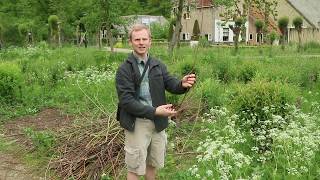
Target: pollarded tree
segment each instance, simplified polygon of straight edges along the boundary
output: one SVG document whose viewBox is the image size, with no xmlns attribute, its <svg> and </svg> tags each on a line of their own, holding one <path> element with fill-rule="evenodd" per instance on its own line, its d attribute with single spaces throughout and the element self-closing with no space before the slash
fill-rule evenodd
<svg viewBox="0 0 320 180">
<path fill-rule="evenodd" d="M 301 34 L 302 30 L 303 20 L 301 17 L 297 17 L 293 20 L 293 24 L 298 33 L 299 42 L 298 43 L 298 51 L 302 50 L 301 49 L 301 42 L 302 44 L 301 39 Z"/>
<path fill-rule="evenodd" d="M 281 17 L 278 21 L 278 26 L 281 32 L 281 39 L 282 49 L 284 49 L 285 42 L 287 38 L 287 29 L 289 21 L 289 18 L 287 17 Z"/>
<path fill-rule="evenodd" d="M 238 50 L 238 46 L 239 36 L 240 34 L 242 29 L 245 29 L 244 24 L 245 26 L 245 20 L 248 14 L 248 10 L 252 2 L 252 0 L 212 0 L 212 3 L 216 5 L 217 6 L 222 7 L 225 9 L 223 14 L 221 14 L 226 22 L 231 21 L 235 22 L 235 26 L 229 26 L 235 35 L 234 43 L 235 47 L 235 50 L 236 54 Z"/>
<path fill-rule="evenodd" d="M 29 46 L 33 43 L 33 33 L 32 35 L 34 27 L 34 26 L 33 22 L 25 22 L 27 23 L 22 23 L 18 25 L 18 29 L 19 33 L 20 36 L 25 39 L 25 43 Z"/>
<path fill-rule="evenodd" d="M 239 42 L 239 38 L 242 27 L 244 25 L 244 21 L 242 17 L 239 17 L 235 19 L 235 25 L 233 26 L 234 25 L 229 25 L 229 28 L 233 31 L 235 35 L 234 37 L 235 51 L 237 54 L 239 47 L 238 49 L 239 44 L 238 46 Z"/>
<path fill-rule="evenodd" d="M 278 0 L 253 0 L 252 4 L 258 8 L 263 14 L 264 18 L 263 23 L 264 21 L 264 28 L 262 29 L 264 37 L 269 33 L 268 31 L 268 27 L 270 23 L 270 19 L 272 16 L 274 20 L 276 16 L 277 18 L 278 13 L 277 10 L 278 4 Z"/>
<path fill-rule="evenodd" d="M 193 31 L 192 40 L 197 41 L 199 40 L 200 34 L 200 29 L 198 20 L 195 20 L 193 28 Z"/>
<path fill-rule="evenodd" d="M 50 30 L 51 42 L 53 43 L 57 43 L 58 40 L 58 45 L 61 46 L 60 35 L 59 19 L 57 15 L 50 15 L 48 19 L 48 22 Z"/>
<path fill-rule="evenodd" d="M 264 25 L 264 23 L 260 20 L 256 20 L 255 23 L 256 31 L 257 35 L 257 39 L 260 46 L 262 42 L 262 32 Z"/>
</svg>

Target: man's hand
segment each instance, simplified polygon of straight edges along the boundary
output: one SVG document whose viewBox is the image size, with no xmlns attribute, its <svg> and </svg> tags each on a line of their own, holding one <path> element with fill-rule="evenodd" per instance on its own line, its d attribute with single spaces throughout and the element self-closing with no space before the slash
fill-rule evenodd
<svg viewBox="0 0 320 180">
<path fill-rule="evenodd" d="M 193 86 L 196 81 L 196 75 L 194 74 L 191 74 L 184 76 L 182 80 L 182 86 L 185 88 L 191 88 Z"/>
<path fill-rule="evenodd" d="M 176 115 L 177 112 L 175 110 L 172 105 L 173 104 L 165 104 L 167 105 L 162 105 L 157 107 L 155 113 L 155 115 L 167 117 L 170 117 Z"/>
</svg>

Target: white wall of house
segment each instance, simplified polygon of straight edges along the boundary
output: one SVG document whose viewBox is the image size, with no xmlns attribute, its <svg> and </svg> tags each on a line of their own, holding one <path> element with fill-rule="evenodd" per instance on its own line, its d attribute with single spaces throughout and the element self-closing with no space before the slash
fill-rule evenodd
<svg viewBox="0 0 320 180">
<path fill-rule="evenodd" d="M 215 19 L 215 27 L 214 42 L 220 42 L 218 43 L 227 42 L 233 42 L 233 36 L 234 36 L 233 32 L 229 27 L 229 25 L 234 25 L 234 22 L 227 22 Z"/>
</svg>

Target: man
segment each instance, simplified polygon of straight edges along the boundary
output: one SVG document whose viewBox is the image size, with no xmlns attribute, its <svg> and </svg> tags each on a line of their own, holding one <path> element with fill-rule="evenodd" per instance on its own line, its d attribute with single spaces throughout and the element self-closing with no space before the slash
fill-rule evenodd
<svg viewBox="0 0 320 180">
<path fill-rule="evenodd" d="M 133 51 L 125 62 L 118 69 L 116 75 L 116 85 L 119 101 L 118 117 L 120 124 L 125 130 L 125 161 L 128 169 L 127 180 L 135 180 L 144 175 L 146 180 L 154 180 L 156 176 L 156 169 L 164 166 L 164 161 L 166 148 L 167 138 L 165 131 L 168 125 L 168 117 L 174 116 L 177 113 L 171 103 L 166 105 L 165 90 L 173 93 L 180 94 L 185 93 L 188 89 L 192 87 L 196 79 L 195 74 L 185 75 L 182 80 L 179 80 L 169 74 L 165 65 L 161 62 L 153 58 L 148 52 L 151 45 L 151 33 L 147 26 L 139 24 L 133 26 L 129 34 L 129 43 L 132 47 Z"/>
</svg>

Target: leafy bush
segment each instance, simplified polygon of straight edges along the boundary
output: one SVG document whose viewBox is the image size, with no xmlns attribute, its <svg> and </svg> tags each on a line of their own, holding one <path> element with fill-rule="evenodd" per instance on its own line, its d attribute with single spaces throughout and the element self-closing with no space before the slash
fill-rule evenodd
<svg viewBox="0 0 320 180">
<path fill-rule="evenodd" d="M 180 65 L 180 69 L 179 70 L 182 76 L 193 73 L 196 73 L 196 75 L 199 71 L 194 62 L 190 61 L 185 61 Z"/>
<path fill-rule="evenodd" d="M 235 79 L 235 73 L 232 68 L 233 68 L 231 63 L 228 61 L 221 61 L 217 62 L 216 72 L 216 76 L 218 79 L 219 80 L 225 83 L 228 83 Z"/>
<path fill-rule="evenodd" d="M 239 69 L 238 74 L 238 80 L 244 82 L 244 83 L 248 83 L 250 81 L 255 77 L 257 69 L 256 65 L 252 62 L 246 62 L 248 63 L 244 63 Z"/>
<path fill-rule="evenodd" d="M 4 63 L 0 64 L 0 102 L 11 103 L 18 101 L 21 97 L 22 80 L 22 76 L 21 71 L 17 65 L 12 63 Z"/>
<path fill-rule="evenodd" d="M 260 137 L 274 128 L 281 128 L 287 124 L 286 118 L 290 109 L 288 108 L 289 104 L 293 104 L 297 96 L 297 90 L 289 85 L 276 82 L 269 82 L 262 80 L 258 80 L 240 88 L 233 100 L 233 105 L 234 111 L 238 114 L 240 118 L 238 124 L 253 134 L 258 145 L 259 151 L 263 153 L 270 149 L 272 143 L 272 139 L 266 138 L 261 139 Z M 277 118 L 275 116 L 281 117 L 281 121 Z"/>
<path fill-rule="evenodd" d="M 265 107 L 272 107 L 273 114 L 276 114 L 285 117 L 287 114 L 286 106 L 293 103 L 296 99 L 297 95 L 297 90 L 294 86 L 290 86 L 287 84 L 276 82 L 268 82 L 264 80 L 257 80 L 246 85 L 240 88 L 237 93 L 233 100 L 234 110 L 239 114 L 241 118 L 247 120 L 245 121 L 250 121 L 249 124 L 253 123 L 251 121 L 261 120 L 265 120 L 269 118 L 264 111 Z"/>
<path fill-rule="evenodd" d="M 225 101 L 224 94 L 224 90 L 223 85 L 220 84 L 219 81 L 210 78 L 205 80 L 199 84 L 200 88 L 197 88 L 197 95 L 200 99 L 201 98 L 202 105 L 204 109 L 209 109 L 217 106 L 221 106 L 223 105 Z"/>
<path fill-rule="evenodd" d="M 168 39 L 169 25 L 169 24 L 162 25 L 158 23 L 152 23 L 150 28 L 153 40 L 154 39 Z"/>
</svg>

